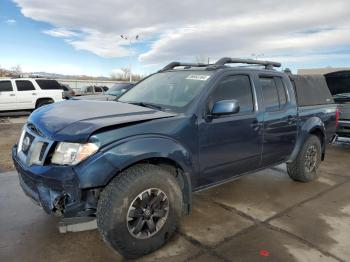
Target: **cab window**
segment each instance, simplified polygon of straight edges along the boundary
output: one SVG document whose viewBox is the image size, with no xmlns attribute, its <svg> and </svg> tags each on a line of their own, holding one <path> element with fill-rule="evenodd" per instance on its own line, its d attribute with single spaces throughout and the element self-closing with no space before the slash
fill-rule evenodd
<svg viewBox="0 0 350 262">
<path fill-rule="evenodd" d="M 279 77 L 275 77 L 275 79 L 277 87 L 278 94 L 280 106 L 280 110 L 281 109 L 287 104 L 288 100 L 287 96 L 287 92 L 282 80 L 283 79 Z"/>
<path fill-rule="evenodd" d="M 287 94 L 286 89 L 281 78 L 279 77 L 261 77 L 259 78 L 263 94 L 263 96 L 265 111 L 269 112 L 274 111 L 278 111 L 282 109 L 288 102 L 288 98 Z"/>
<path fill-rule="evenodd" d="M 102 88 L 97 86 L 96 88 L 95 86 L 95 92 L 100 93 L 104 92 L 103 91 Z"/>
<path fill-rule="evenodd" d="M 245 75 L 236 75 L 232 76 L 228 76 L 221 80 L 221 81 L 216 88 L 210 99 L 209 108 L 210 112 L 212 108 L 217 101 L 226 100 L 233 100 L 233 99 L 238 101 L 240 105 L 240 113 L 248 113 L 252 112 L 254 108 L 253 103 L 252 89 L 250 81 L 249 76 Z"/>
<path fill-rule="evenodd" d="M 11 81 L 0 81 L 0 92 L 11 92 L 13 91 L 13 87 L 12 86 Z"/>
<path fill-rule="evenodd" d="M 35 88 L 32 82 L 27 80 L 16 80 L 16 84 L 18 92 L 19 91 L 28 91 L 35 90 Z"/>
</svg>

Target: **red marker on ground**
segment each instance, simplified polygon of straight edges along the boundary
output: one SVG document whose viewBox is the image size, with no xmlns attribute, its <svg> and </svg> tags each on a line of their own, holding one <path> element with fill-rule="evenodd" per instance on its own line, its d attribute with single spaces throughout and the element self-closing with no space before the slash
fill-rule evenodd
<svg viewBox="0 0 350 262">
<path fill-rule="evenodd" d="M 269 256 L 270 252 L 267 250 L 260 250 L 260 255 L 265 257 Z"/>
</svg>

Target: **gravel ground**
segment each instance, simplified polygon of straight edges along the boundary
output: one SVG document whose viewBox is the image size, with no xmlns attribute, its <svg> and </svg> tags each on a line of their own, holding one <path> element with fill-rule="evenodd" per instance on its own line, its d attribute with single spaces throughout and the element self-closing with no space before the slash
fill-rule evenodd
<svg viewBox="0 0 350 262">
<path fill-rule="evenodd" d="M 18 141 L 21 131 L 22 127 L 26 120 L 26 117 L 19 117 L 15 118 L 0 118 L 0 172 L 7 171 L 15 169 L 14 168 L 11 157 L 11 149 L 14 144 Z"/>
</svg>

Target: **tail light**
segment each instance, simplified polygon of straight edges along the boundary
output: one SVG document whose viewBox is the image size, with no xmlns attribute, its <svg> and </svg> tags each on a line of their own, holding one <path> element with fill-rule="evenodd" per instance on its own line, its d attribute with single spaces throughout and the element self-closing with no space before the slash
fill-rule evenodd
<svg viewBox="0 0 350 262">
<path fill-rule="evenodd" d="M 336 110 L 336 120 L 335 118 L 336 122 L 336 128 L 338 128 L 340 115 L 340 111 L 338 107 Z"/>
</svg>

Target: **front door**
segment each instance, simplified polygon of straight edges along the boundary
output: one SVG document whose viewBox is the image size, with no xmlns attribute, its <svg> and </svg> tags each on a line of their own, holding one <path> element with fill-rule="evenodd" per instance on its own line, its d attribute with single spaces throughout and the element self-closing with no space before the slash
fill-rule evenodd
<svg viewBox="0 0 350 262">
<path fill-rule="evenodd" d="M 207 104 L 207 111 L 209 115 L 215 102 L 223 100 L 227 100 L 236 99 L 240 104 L 240 109 L 238 113 L 219 117 L 208 117 L 199 124 L 199 157 L 201 173 L 200 180 L 201 186 L 218 183 L 219 182 L 241 174 L 259 167 L 262 147 L 261 142 L 262 133 L 254 105 L 255 98 L 249 75 L 238 74 L 226 76 L 222 78 L 209 97 Z"/>
<path fill-rule="evenodd" d="M 9 110 L 15 110 L 16 108 L 16 94 L 13 88 L 12 84 L 10 80 L 1 80 L 0 83 L 0 110 L 4 111 Z"/>
</svg>

